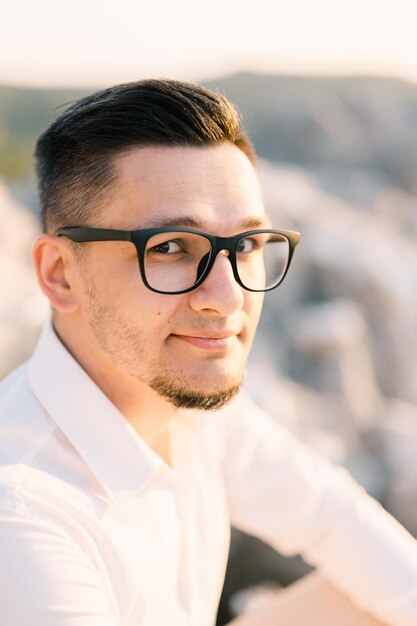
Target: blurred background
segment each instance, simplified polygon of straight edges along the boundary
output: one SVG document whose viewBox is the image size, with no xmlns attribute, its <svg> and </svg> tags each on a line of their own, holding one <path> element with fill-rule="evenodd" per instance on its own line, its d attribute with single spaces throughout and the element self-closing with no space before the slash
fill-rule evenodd
<svg viewBox="0 0 417 626">
<path fill-rule="evenodd" d="M 277 227 L 298 229 L 303 234 L 289 275 L 281 288 L 267 296 L 260 328 L 250 359 L 246 381 L 248 390 L 277 420 L 330 459 L 344 466 L 416 536 L 417 532 L 417 41 L 415 34 L 417 10 L 414 0 L 352 0 L 348 3 L 331 0 L 250 3 L 186 0 L 145 4 L 131 0 L 59 3 L 46 0 L 31 2 L 0 0 L 0 333 L 0 379 L 31 353 L 42 323 L 49 315 L 48 305 L 38 291 L 30 263 L 30 245 L 39 230 L 32 155 L 35 137 L 71 100 L 111 84 L 148 77 L 169 77 L 200 82 L 225 93 L 238 107 L 257 150 L 266 205 Z M 308 570 L 300 559 L 284 559 L 258 541 L 234 531 L 225 587 L 218 618 L 219 626 L 260 595 L 240 591 L 263 582 L 264 594 L 271 587 L 288 584 Z"/>
</svg>

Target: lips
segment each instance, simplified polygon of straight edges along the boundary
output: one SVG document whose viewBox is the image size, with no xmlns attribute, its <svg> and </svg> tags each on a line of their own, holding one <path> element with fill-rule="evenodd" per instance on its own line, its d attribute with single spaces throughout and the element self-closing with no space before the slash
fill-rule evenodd
<svg viewBox="0 0 417 626">
<path fill-rule="evenodd" d="M 174 335 L 180 337 L 185 337 L 207 339 L 225 339 L 239 334 L 238 332 L 228 331 L 197 331 L 194 333 L 181 333 Z"/>
<path fill-rule="evenodd" d="M 236 340 L 239 333 L 231 331 L 198 331 L 194 334 L 173 334 L 170 336 L 186 344 L 205 350 L 225 350 L 231 347 Z"/>
</svg>

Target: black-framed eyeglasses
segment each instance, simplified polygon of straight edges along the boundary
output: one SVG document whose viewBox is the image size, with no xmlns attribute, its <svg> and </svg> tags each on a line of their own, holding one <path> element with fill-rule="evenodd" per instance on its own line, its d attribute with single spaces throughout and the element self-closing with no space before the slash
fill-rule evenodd
<svg viewBox="0 0 417 626">
<path fill-rule="evenodd" d="M 222 237 L 189 228 L 150 228 L 130 231 L 87 227 L 67 227 L 56 230 L 57 236 L 66 236 L 75 243 L 105 241 L 129 241 L 135 245 L 142 279 L 147 288 L 158 293 L 176 295 L 186 293 L 198 287 L 208 275 L 219 252 L 227 251 L 235 279 L 240 286 L 249 291 L 262 292 L 274 289 L 283 281 L 289 268 L 295 248 L 299 241 L 300 233 L 290 230 L 258 229 L 246 231 L 230 237 Z"/>
</svg>

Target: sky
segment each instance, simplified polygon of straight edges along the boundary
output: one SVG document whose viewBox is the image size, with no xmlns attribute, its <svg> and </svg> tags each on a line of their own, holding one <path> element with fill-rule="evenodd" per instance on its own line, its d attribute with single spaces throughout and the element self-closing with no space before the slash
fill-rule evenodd
<svg viewBox="0 0 417 626">
<path fill-rule="evenodd" d="M 167 0 L 0 0 L 0 83 L 39 86 L 98 86 L 152 76 L 177 78 L 185 80 L 203 80 L 239 71 L 294 74 L 359 74 L 393 76 L 417 82 L 417 0 L 256 0 Z"/>
</svg>

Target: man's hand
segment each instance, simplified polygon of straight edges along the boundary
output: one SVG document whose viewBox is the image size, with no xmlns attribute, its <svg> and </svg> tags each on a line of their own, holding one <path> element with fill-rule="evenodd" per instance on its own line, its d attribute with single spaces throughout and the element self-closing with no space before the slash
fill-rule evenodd
<svg viewBox="0 0 417 626">
<path fill-rule="evenodd" d="M 347 598 L 328 583 L 316 572 L 303 578 L 296 583 L 283 590 L 278 592 L 275 598 L 266 601 L 264 607 L 258 611 L 244 615 L 230 622 L 228 626 L 385 626 L 382 622 L 376 620 L 368 614 L 361 611 L 354 607 Z"/>
</svg>

